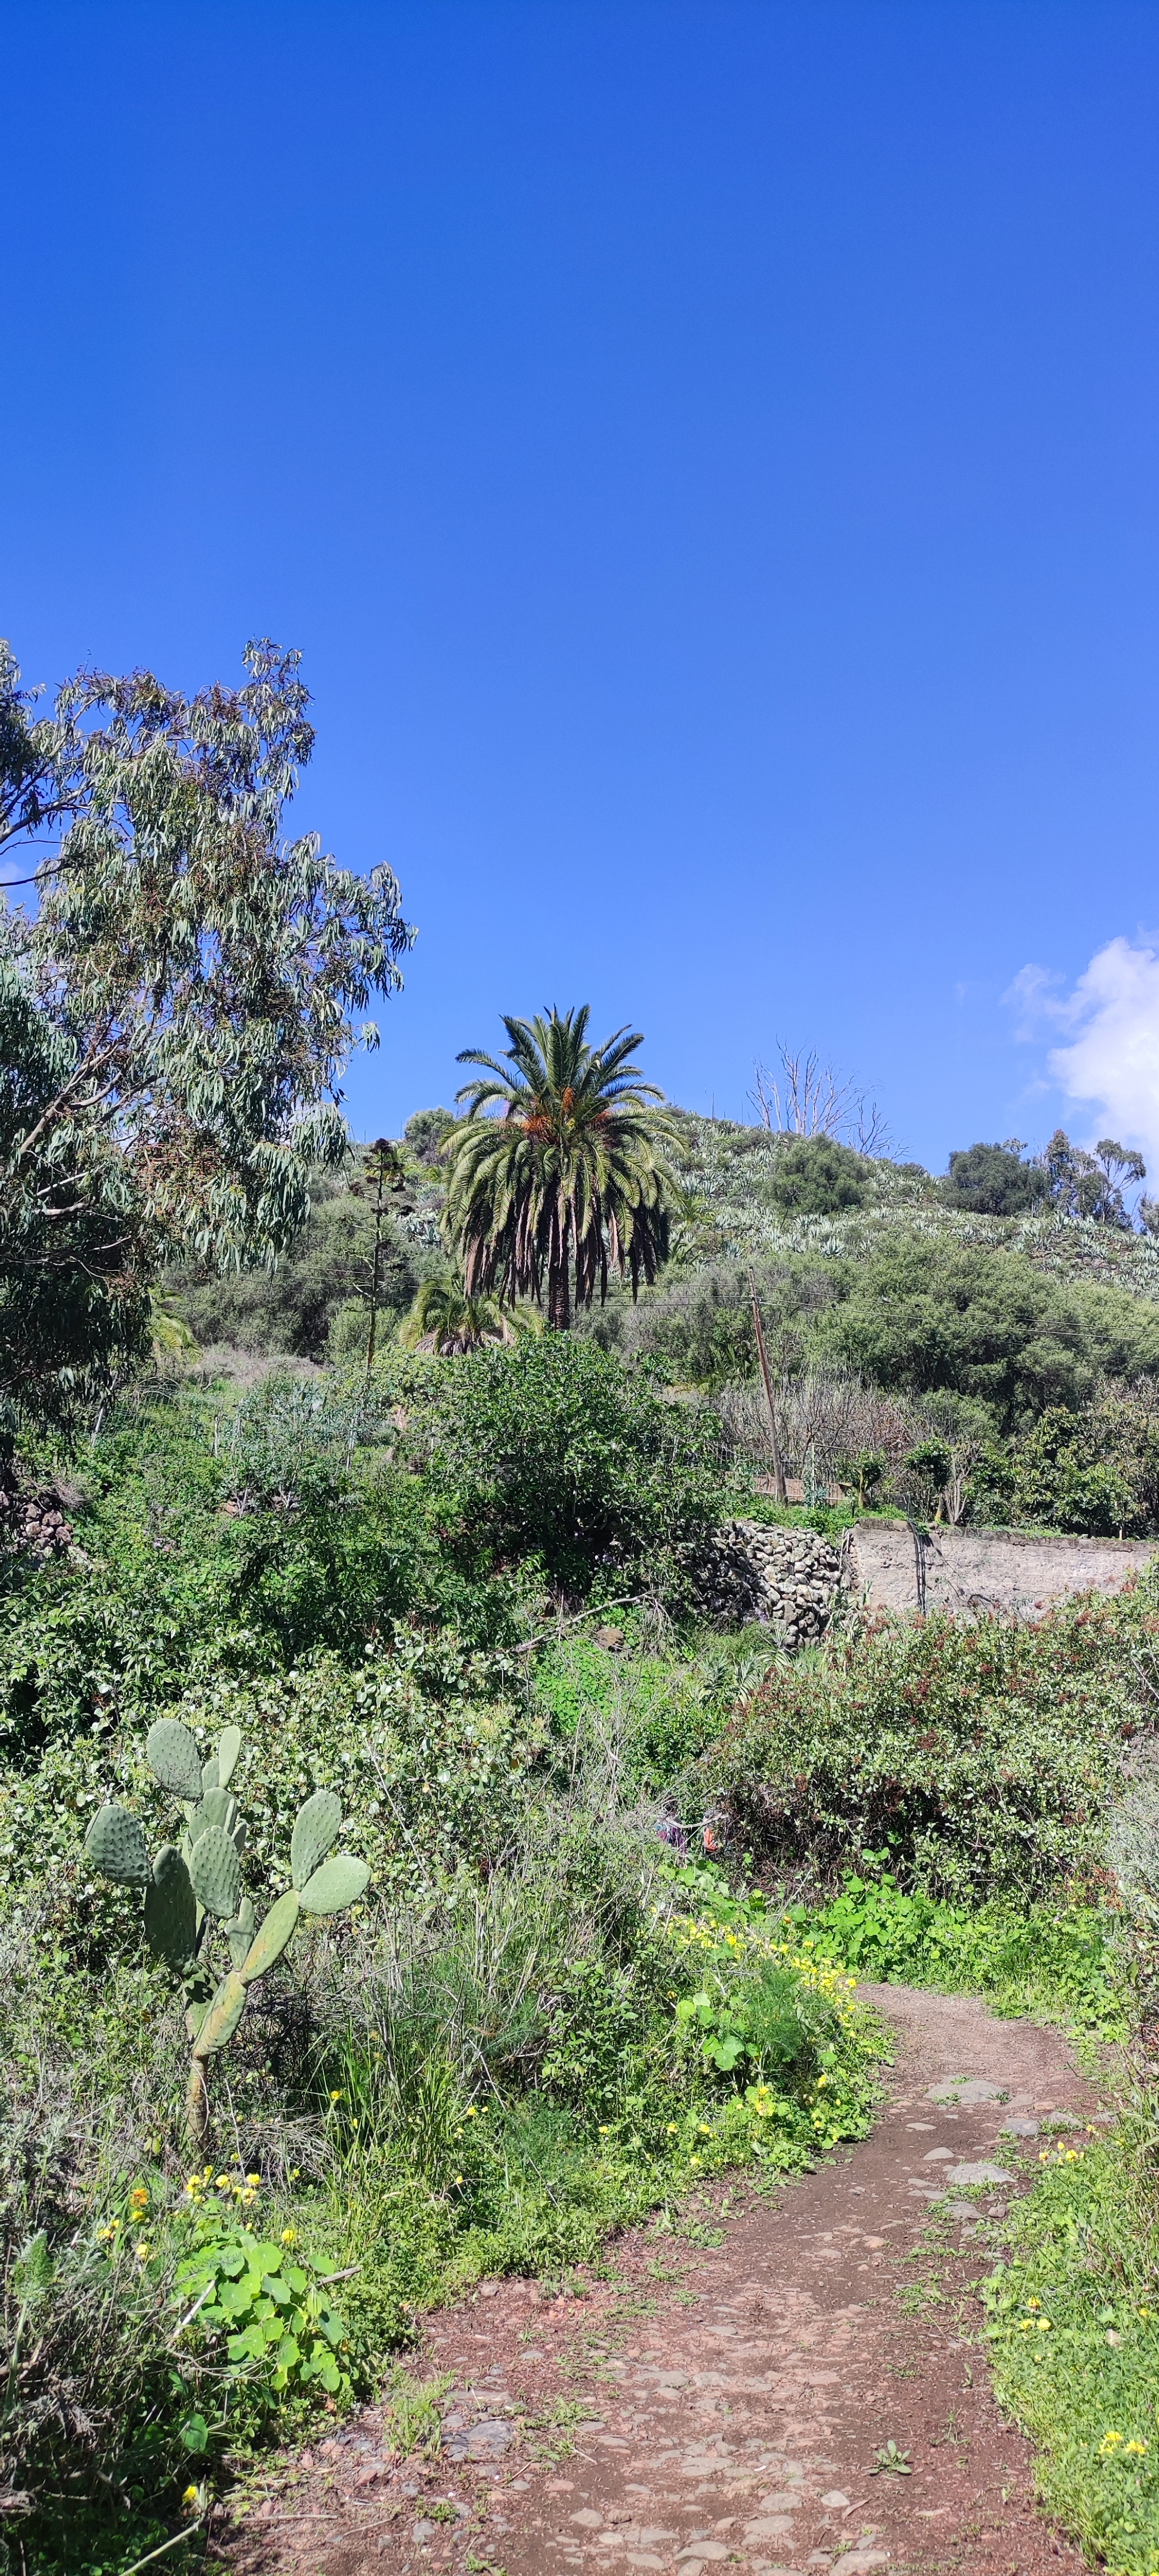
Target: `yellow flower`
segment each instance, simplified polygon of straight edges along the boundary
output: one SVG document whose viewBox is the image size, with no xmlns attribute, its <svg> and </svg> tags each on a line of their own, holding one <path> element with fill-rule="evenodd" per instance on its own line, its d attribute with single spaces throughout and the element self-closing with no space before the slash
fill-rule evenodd
<svg viewBox="0 0 1159 2576">
<path fill-rule="evenodd" d="M 256 2188 L 260 2185 L 261 2175 L 255 2172 L 247 2174 L 246 2179 L 247 2187 Z"/>
<path fill-rule="evenodd" d="M 294 2227 L 287 2227 L 282 2231 L 281 2240 L 284 2244 L 291 2245 L 297 2241 L 297 2235 Z"/>
<path fill-rule="evenodd" d="M 609 2134 L 609 2128 L 607 2125 L 601 2124 L 599 2128 L 599 2134 L 603 2136 Z"/>
<path fill-rule="evenodd" d="M 198 2488 L 191 2483 L 183 2492 L 182 2502 L 187 2508 L 197 2505 L 200 2500 Z"/>
<path fill-rule="evenodd" d="M 1043 2332 L 1052 2330 L 1052 2322 L 1049 2318 L 1043 2317 L 1039 2317 L 1036 2321 L 1038 2330 Z"/>
<path fill-rule="evenodd" d="M 1148 2447 L 1147 2443 L 1133 2438 L 1124 2445 L 1125 2453 L 1131 2453 L 1141 2456 L 1145 2454 Z"/>
<path fill-rule="evenodd" d="M 339 2101 L 343 2098 L 341 2091 L 337 2090 L 333 2090 L 330 2094 L 330 2099 L 333 2104 Z"/>
<path fill-rule="evenodd" d="M 137 2243 L 136 2251 L 138 2261 L 143 2263 L 149 2259 L 152 2251 L 151 2244 L 143 2240 Z"/>
<path fill-rule="evenodd" d="M 130 2207 L 137 2212 L 141 2212 L 148 2206 L 149 2196 L 148 2190 L 141 2186 L 137 2186 L 130 2195 Z"/>
<path fill-rule="evenodd" d="M 228 2190 L 231 2185 L 231 2177 L 226 2174 L 219 2174 L 216 2178 L 216 2188 L 219 2190 Z"/>
<path fill-rule="evenodd" d="M 1034 2320 L 1030 2318 L 1023 2318 L 1019 2323 L 1019 2331 L 1023 2331 L 1028 2332 L 1033 2330 Z"/>
<path fill-rule="evenodd" d="M 673 2123 L 668 2123 L 666 2130 L 666 2134 L 670 2136 L 677 2134 L 677 2124 Z"/>
</svg>

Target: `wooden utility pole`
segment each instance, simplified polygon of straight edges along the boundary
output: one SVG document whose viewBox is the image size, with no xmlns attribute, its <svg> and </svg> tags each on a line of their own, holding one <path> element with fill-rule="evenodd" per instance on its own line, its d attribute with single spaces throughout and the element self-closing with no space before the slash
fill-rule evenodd
<svg viewBox="0 0 1159 2576">
<path fill-rule="evenodd" d="M 775 1498 L 782 1503 L 787 1502 L 787 1492 L 778 1434 L 776 1412 L 754 1273 L 750 1265 L 749 1280 L 755 1333 L 760 1364 L 768 1408 Z"/>
</svg>

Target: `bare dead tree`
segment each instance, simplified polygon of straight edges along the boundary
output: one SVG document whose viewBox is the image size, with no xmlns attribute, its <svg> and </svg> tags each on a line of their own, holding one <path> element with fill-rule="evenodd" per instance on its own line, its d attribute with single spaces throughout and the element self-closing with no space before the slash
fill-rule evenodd
<svg viewBox="0 0 1159 2576">
<path fill-rule="evenodd" d="M 766 1129 L 772 1133 L 856 1140 L 857 1149 L 867 1155 L 884 1154 L 890 1141 L 888 1128 L 876 1103 L 848 1077 L 844 1077 L 814 1049 L 793 1051 L 778 1039 L 779 1073 L 758 1059 L 754 1069 L 754 1086 L 750 1096 Z"/>
</svg>

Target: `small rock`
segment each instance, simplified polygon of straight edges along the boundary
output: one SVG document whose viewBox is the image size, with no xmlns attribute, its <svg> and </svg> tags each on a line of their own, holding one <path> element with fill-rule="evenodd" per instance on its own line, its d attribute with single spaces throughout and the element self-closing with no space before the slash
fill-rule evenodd
<svg viewBox="0 0 1159 2576">
<path fill-rule="evenodd" d="M 1020 2137 L 1033 2137 L 1039 2134 L 1039 2122 L 1033 2118 L 1009 2117 L 1003 2123 L 999 2134 L 1003 2136 Z"/>
<path fill-rule="evenodd" d="M 996 2085 L 985 2079 L 973 2077 L 955 2080 L 945 2085 L 928 2088 L 926 2098 L 939 2102 L 956 2101 L 966 2106 L 994 2102 L 1002 2102 L 1008 2099 L 1009 2088 Z"/>
<path fill-rule="evenodd" d="M 990 2161 L 962 2162 L 954 2166 L 946 2178 L 949 2183 L 960 2186 L 1011 2183 L 1014 2179 L 1012 2173 Z"/>
<path fill-rule="evenodd" d="M 594 1641 L 597 1646 L 611 1652 L 616 1652 L 622 1647 L 624 1640 L 624 1632 L 621 1627 L 609 1626 L 600 1626 L 595 1632 Z"/>
</svg>

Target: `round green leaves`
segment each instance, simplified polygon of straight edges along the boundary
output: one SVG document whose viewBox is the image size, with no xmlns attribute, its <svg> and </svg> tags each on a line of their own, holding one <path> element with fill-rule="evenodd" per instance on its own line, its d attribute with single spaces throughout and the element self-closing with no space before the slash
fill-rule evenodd
<svg viewBox="0 0 1159 2576">
<path fill-rule="evenodd" d="M 135 1817 L 120 1805 L 111 1804 L 98 1811 L 86 1834 L 84 1848 L 91 1862 L 102 1874 L 119 1883 L 140 1886 L 148 1884 L 152 1875 L 147 1849 L 141 1828 Z"/>
<path fill-rule="evenodd" d="M 291 1871 L 293 1887 L 301 1890 L 330 1850 L 340 1829 L 342 1818 L 341 1802 L 332 1791 L 318 1790 L 303 1804 L 294 1826 L 291 1845 Z"/>
<path fill-rule="evenodd" d="M 189 1729 L 178 1719 L 164 1718 L 156 1721 L 150 1730 L 146 1742 L 146 1754 L 155 1775 L 163 1787 L 182 1800 L 200 1800 L 202 1792 L 202 1765 L 195 1739 Z"/>
</svg>

